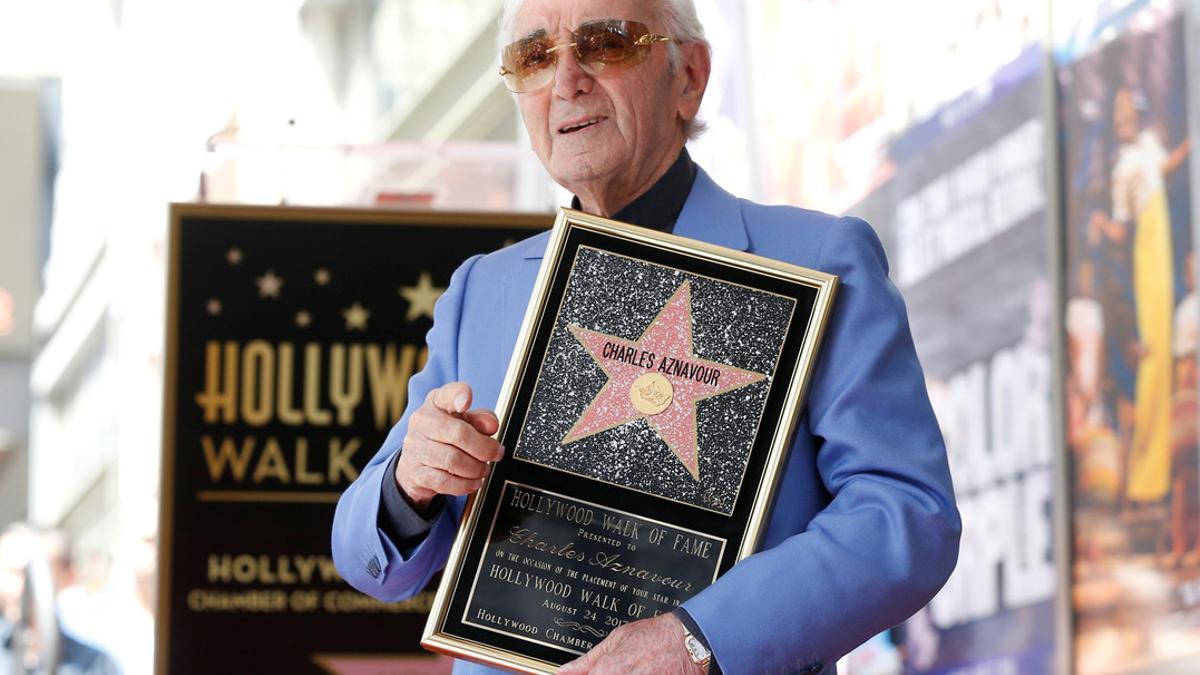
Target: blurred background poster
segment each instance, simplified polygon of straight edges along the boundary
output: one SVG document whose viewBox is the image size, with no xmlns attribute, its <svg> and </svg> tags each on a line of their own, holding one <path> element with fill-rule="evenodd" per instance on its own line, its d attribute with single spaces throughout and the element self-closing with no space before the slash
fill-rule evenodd
<svg viewBox="0 0 1200 675">
<path fill-rule="evenodd" d="M 1054 545 L 1053 304 L 1048 250 L 1050 221 L 1046 147 L 1048 59 L 1042 47 L 1030 46 L 985 82 L 945 106 L 890 144 L 891 178 L 848 212 L 876 225 L 892 263 L 891 275 L 906 299 L 916 347 L 927 376 L 931 398 L 946 441 L 964 528 L 959 564 L 949 582 L 932 603 L 900 627 L 873 641 L 875 654 L 859 653 L 850 658 L 853 673 L 871 672 L 861 658 L 894 663 L 878 672 L 1056 673 L 1055 600 L 1058 574 Z"/>
<path fill-rule="evenodd" d="M 794 2 L 787 0 L 763 0 L 743 5 L 746 16 L 748 80 L 756 101 L 753 107 L 757 154 L 751 163 L 762 183 L 755 197 L 766 202 L 794 204 L 831 212 L 842 212 L 887 180 L 894 168 L 888 151 L 892 141 L 966 92 L 985 86 L 994 71 L 1018 57 L 1024 46 L 1042 39 L 1046 3 L 1035 0 L 1010 0 L 1002 3 L 989 0 L 918 0 L 902 3 L 883 3 L 870 0 L 831 0 L 823 2 Z"/>
<path fill-rule="evenodd" d="M 1177 2 L 1133 2 L 1075 18 L 1057 38 L 1056 55 L 1062 115 L 1067 300 L 1064 319 L 1068 342 L 1067 435 L 1073 482 L 1075 651 L 1078 673 L 1147 672 L 1200 653 L 1200 492 L 1197 482 L 1196 354 L 1200 316 L 1195 289 L 1184 18 Z"/>
</svg>

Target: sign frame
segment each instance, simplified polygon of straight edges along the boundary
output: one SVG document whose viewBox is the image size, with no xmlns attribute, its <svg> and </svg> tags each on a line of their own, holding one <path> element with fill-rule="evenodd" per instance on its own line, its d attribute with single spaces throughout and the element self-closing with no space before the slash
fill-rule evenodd
<svg viewBox="0 0 1200 675">
<path fill-rule="evenodd" d="M 280 206 L 198 203 L 171 203 L 169 209 L 167 279 L 162 444 L 159 500 L 154 673 L 170 673 L 172 641 L 172 574 L 176 524 L 175 503 L 178 478 L 176 469 L 177 437 L 180 421 L 177 416 L 180 403 L 179 381 L 180 377 L 182 266 L 184 220 L 221 221 L 248 221 L 266 223 L 334 223 L 350 226 L 500 229 L 527 230 L 530 237 L 544 230 L 551 221 L 546 214 L 439 211 L 409 211 L 359 208 Z M 295 496 L 296 503 L 335 503 L 339 494 L 322 492 Z M 383 658 L 388 655 L 364 654 L 359 657 Z M 325 658 L 331 655 L 314 652 L 312 656 Z"/>
</svg>

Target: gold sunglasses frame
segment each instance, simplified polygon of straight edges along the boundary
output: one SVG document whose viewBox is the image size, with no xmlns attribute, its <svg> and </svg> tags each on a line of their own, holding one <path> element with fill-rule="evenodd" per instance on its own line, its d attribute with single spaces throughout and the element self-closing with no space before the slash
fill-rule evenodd
<svg viewBox="0 0 1200 675">
<path fill-rule="evenodd" d="M 634 42 L 633 47 L 648 47 L 655 44 L 673 41 L 672 37 L 660 34 L 648 33 L 637 38 Z M 577 60 L 583 60 L 578 48 L 578 39 L 555 45 L 545 50 L 547 54 L 553 54 L 561 49 L 571 48 Z M 511 71 L 501 64 L 498 69 L 498 73 L 502 78 L 510 74 L 516 75 L 515 71 Z M 530 93 L 541 90 L 551 82 L 547 82 L 547 84 L 530 90 L 519 92 L 513 91 L 513 93 Z M 582 26 L 571 32 L 572 37 L 576 38 Z M 557 54 L 552 66 L 557 69 Z M 602 20 L 594 23 L 604 23 Z"/>
</svg>

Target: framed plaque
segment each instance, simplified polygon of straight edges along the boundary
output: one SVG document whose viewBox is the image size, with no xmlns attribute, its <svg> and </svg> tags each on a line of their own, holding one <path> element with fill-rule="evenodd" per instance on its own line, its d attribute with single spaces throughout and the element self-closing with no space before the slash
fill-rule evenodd
<svg viewBox="0 0 1200 675">
<path fill-rule="evenodd" d="M 497 406 L 501 424 L 497 436 L 508 451 L 467 505 L 421 644 L 435 651 L 528 673 L 548 672 L 588 651 L 621 624 L 671 611 L 757 549 L 837 287 L 836 276 L 564 209 L 553 229 Z"/>
</svg>

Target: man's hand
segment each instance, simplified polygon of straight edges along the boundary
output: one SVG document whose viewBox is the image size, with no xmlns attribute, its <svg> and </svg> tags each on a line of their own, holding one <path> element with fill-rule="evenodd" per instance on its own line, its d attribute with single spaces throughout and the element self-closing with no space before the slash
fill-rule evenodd
<svg viewBox="0 0 1200 675">
<path fill-rule="evenodd" d="M 488 470 L 488 463 L 503 458 L 504 448 L 490 436 L 498 430 L 498 419 L 491 410 L 469 410 L 472 398 L 471 387 L 465 383 L 454 382 L 432 390 L 421 407 L 411 414 L 395 474 L 395 481 L 419 512 L 424 512 L 437 494 L 458 496 L 471 493 L 479 489 Z"/>
<path fill-rule="evenodd" d="M 559 675 L 599 675 L 637 673 L 703 675 L 704 669 L 693 661 L 683 645 L 684 626 L 674 614 L 667 613 L 653 618 L 638 621 L 624 625 L 611 632 L 608 637 L 582 657 L 564 665 L 558 671 Z"/>
</svg>

